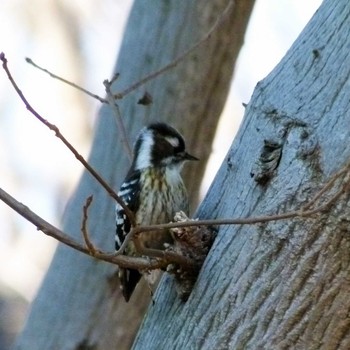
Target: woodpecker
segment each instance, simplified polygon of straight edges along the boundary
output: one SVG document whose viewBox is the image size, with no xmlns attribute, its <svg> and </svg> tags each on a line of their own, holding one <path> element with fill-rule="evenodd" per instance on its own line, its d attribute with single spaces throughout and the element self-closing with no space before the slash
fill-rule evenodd
<svg viewBox="0 0 350 350">
<path fill-rule="evenodd" d="M 185 162 L 199 159 L 186 152 L 184 139 L 176 129 L 164 123 L 154 123 L 142 129 L 138 136 L 134 147 L 132 164 L 123 183 L 120 188 L 118 194 L 127 206 L 134 214 L 137 225 L 149 225 L 167 223 L 173 220 L 175 213 L 182 211 L 188 214 L 189 209 L 187 192 L 180 173 Z M 138 270 L 119 268 L 118 274 L 123 295 L 127 303 L 142 275 Z M 173 241 L 168 231 L 143 232 L 138 237 L 145 248 L 158 249 L 164 249 L 164 244 Z M 116 208 L 116 225 L 115 246 L 117 251 L 132 227 L 122 207 L 117 203 Z M 130 256 L 138 256 L 132 239 L 124 249 L 124 254 Z"/>
</svg>

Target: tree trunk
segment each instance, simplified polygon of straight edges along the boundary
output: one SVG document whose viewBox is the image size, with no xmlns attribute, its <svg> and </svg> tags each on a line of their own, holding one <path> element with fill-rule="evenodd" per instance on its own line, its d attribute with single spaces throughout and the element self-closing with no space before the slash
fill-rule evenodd
<svg viewBox="0 0 350 350">
<path fill-rule="evenodd" d="M 123 300 L 115 279 L 116 267 L 83 255 L 63 246 L 59 246 L 42 286 L 33 304 L 24 330 L 17 340 L 16 349 L 129 349 L 149 300 L 149 290 L 139 285 L 128 305 Z M 185 180 L 195 200 L 220 113 L 226 98 L 234 64 L 243 41 L 243 36 L 254 1 L 238 0 L 229 15 L 207 41 L 176 67 L 124 98 L 119 104 L 131 141 L 142 126 L 158 119 L 170 123 L 179 129 L 188 141 L 188 150 L 203 160 L 195 166 L 196 176 L 188 176 L 195 169 L 189 167 L 185 174 Z M 225 8 L 227 1 L 221 0 L 175 1 L 140 1 L 136 0 L 127 27 L 116 70 L 121 75 L 114 86 L 118 92 L 174 59 L 193 45 L 205 35 Z M 84 172 L 78 187 L 68 204 L 64 219 L 64 231 L 75 237 L 80 237 L 82 208 L 87 197 L 93 193 L 94 201 L 89 214 L 89 231 L 94 244 L 104 250 L 113 251 L 115 226 L 115 204 L 102 188 L 88 173 Z M 121 145 L 114 118 L 108 106 L 101 106 L 89 162 L 114 188 L 118 188 L 129 167 L 129 162 Z M 145 91 L 151 94 L 153 102 L 149 107 L 136 104 Z"/>
<path fill-rule="evenodd" d="M 134 344 L 134 349 L 300 349 L 350 349 L 350 265 L 350 220 L 349 193 L 345 193 L 330 211 L 309 218 L 284 220 L 262 224 L 221 227 L 189 300 L 185 304 L 176 296 L 173 279 L 167 276 L 162 279 L 155 298 L 155 305 L 150 307 Z M 350 84 L 349 32 L 350 24 L 350 5 L 348 0 L 325 0 L 313 18 L 284 58 L 268 77 L 259 82 L 248 106 L 242 126 L 207 196 L 197 213 L 200 218 L 249 217 L 279 213 L 297 209 L 313 197 L 331 175 L 339 170 L 350 158 Z M 280 144 L 282 152 L 279 163 L 277 153 L 274 172 L 262 176 L 268 165 L 261 166 L 264 156 L 260 151 L 269 152 L 264 140 Z"/>
</svg>

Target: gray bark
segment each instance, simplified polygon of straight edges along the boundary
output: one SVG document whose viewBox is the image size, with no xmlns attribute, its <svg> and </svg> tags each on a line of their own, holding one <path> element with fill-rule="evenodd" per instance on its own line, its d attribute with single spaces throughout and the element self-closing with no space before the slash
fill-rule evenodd
<svg viewBox="0 0 350 350">
<path fill-rule="evenodd" d="M 172 277 L 164 277 L 157 291 L 155 305 L 150 307 L 134 344 L 135 349 L 350 349 L 350 300 L 349 296 L 350 266 L 349 251 L 350 245 L 349 192 L 328 212 L 313 218 L 279 221 L 266 224 L 221 227 L 216 240 L 206 260 L 194 289 L 188 301 L 184 304 L 177 298 Z M 348 0 L 325 0 L 305 29 L 280 63 L 265 79 L 258 83 L 246 111 L 242 126 L 208 194 L 198 212 L 199 218 L 248 217 L 286 212 L 298 208 L 315 194 L 326 180 L 350 160 L 350 79 L 350 5 Z M 282 155 L 279 165 L 270 181 L 264 185 L 256 183 L 257 165 L 265 139 L 282 144 Z"/>
<path fill-rule="evenodd" d="M 93 259 L 63 246 L 59 246 L 40 290 L 32 305 L 24 330 L 17 340 L 16 349 L 129 349 L 148 302 L 148 288 L 138 287 L 129 304 L 124 303 L 115 278 L 116 267 Z M 131 141 L 143 125 L 156 120 L 169 122 L 180 130 L 188 141 L 188 150 L 203 160 L 196 166 L 196 176 L 186 176 L 195 168 L 189 168 L 185 174 L 186 181 L 193 198 L 195 199 L 209 153 L 218 118 L 226 98 L 235 60 L 241 47 L 246 26 L 254 1 L 236 1 L 234 10 L 229 17 L 211 37 L 208 41 L 174 69 L 169 71 L 119 102 Z M 190 47 L 206 34 L 227 4 L 224 0 L 172 1 L 142 1 L 136 0 L 129 21 L 115 72 L 121 73 L 115 88 L 119 91 L 172 60 Z M 64 231 L 75 237 L 81 236 L 80 230 L 83 204 L 89 195 L 94 194 L 94 201 L 89 214 L 89 229 L 91 238 L 97 247 L 113 252 L 114 242 L 114 203 L 90 175 L 85 171 L 77 188 L 69 203 L 64 218 Z M 103 105 L 99 114 L 89 162 L 116 190 L 126 174 L 129 163 L 125 154 L 109 107 Z M 145 107 L 136 103 L 146 89 L 151 94 L 154 101 L 152 105 Z"/>
</svg>

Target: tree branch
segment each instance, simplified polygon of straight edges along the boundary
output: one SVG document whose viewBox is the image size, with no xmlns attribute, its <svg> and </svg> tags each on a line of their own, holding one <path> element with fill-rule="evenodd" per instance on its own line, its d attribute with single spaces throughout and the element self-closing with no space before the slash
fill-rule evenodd
<svg viewBox="0 0 350 350">
<path fill-rule="evenodd" d="M 139 269 L 152 269 L 166 266 L 170 263 L 175 263 L 182 264 L 187 266 L 189 263 L 188 259 L 183 259 L 184 257 L 172 252 L 153 251 L 148 253 L 159 259 L 151 261 L 140 258 L 132 258 L 122 255 L 127 244 L 132 238 L 136 243 L 138 234 L 153 231 L 175 228 L 195 226 L 234 225 L 252 224 L 296 218 L 302 218 L 309 217 L 327 210 L 339 199 L 342 194 L 349 191 L 350 183 L 350 178 L 343 180 L 341 188 L 330 198 L 322 204 L 318 204 L 327 192 L 332 190 L 337 180 L 347 176 L 350 169 L 350 161 L 344 167 L 334 174 L 312 199 L 298 210 L 279 214 L 256 217 L 229 219 L 204 220 L 180 222 L 162 224 L 145 226 L 136 226 L 134 215 L 119 197 L 100 176 L 75 149 L 61 133 L 57 127 L 46 120 L 31 106 L 14 80 L 7 66 L 7 60 L 4 53 L 0 53 L 0 59 L 3 63 L 3 67 L 11 83 L 28 110 L 40 121 L 50 129 L 54 131 L 56 135 L 95 178 L 118 203 L 122 206 L 129 218 L 132 224 L 131 232 L 128 234 L 121 247 L 115 254 L 110 254 L 97 250 L 91 242 L 88 236 L 86 227 L 87 217 L 87 210 L 89 205 L 88 201 L 84 208 L 84 217 L 82 225 L 82 231 L 87 248 L 83 246 L 64 233 L 42 219 L 28 208 L 0 189 L 0 199 L 2 200 L 21 215 L 34 224 L 40 230 L 46 234 L 77 250 L 100 259 L 122 266 L 133 267 Z M 110 92 L 109 88 L 113 81 L 106 83 L 106 88 Z M 112 105 L 116 106 L 114 100 Z M 316 208 L 311 208 L 317 204 Z"/>
<path fill-rule="evenodd" d="M 113 95 L 114 99 L 122 99 L 127 95 L 140 87 L 150 81 L 156 78 L 167 71 L 175 67 L 188 56 L 192 53 L 200 46 L 208 40 L 209 40 L 211 36 L 220 26 L 226 19 L 230 13 L 233 9 L 234 5 L 234 0 L 229 0 L 229 1 L 226 7 L 216 20 L 214 24 L 206 34 L 202 38 L 186 51 L 178 56 L 172 61 L 163 67 L 149 74 L 140 80 L 134 83 L 122 91 Z M 102 103 L 110 104 L 109 99 L 105 99 L 85 89 L 80 86 L 61 77 L 38 65 L 30 58 L 26 58 L 26 62 L 49 75 L 49 76 L 69 85 L 90 96 L 96 99 Z"/>
<path fill-rule="evenodd" d="M 115 79 L 110 80 L 112 81 L 106 80 L 102 83 L 104 84 L 107 97 L 108 104 L 109 104 L 115 116 L 116 121 L 121 137 L 121 143 L 123 144 L 130 161 L 132 158 L 132 154 L 133 154 L 132 150 L 128 141 L 127 134 L 122 118 L 120 111 L 119 106 L 116 104 L 115 99 L 111 91 L 111 86 L 115 80 Z"/>
<path fill-rule="evenodd" d="M 193 226 L 209 226 L 254 224 L 296 218 L 304 218 L 319 214 L 328 210 L 335 204 L 344 193 L 348 193 L 350 189 L 350 161 L 342 169 L 332 176 L 308 203 L 302 206 L 300 210 L 292 211 L 280 214 L 243 218 L 231 219 L 197 220 L 154 225 L 134 227 L 126 238 L 120 250 L 116 253 L 107 253 L 99 250 L 94 247 L 92 249 L 82 245 L 74 240 L 69 236 L 41 218 L 27 207 L 19 202 L 0 188 L 0 199 L 18 213 L 36 226 L 39 230 L 76 250 L 88 255 L 92 255 L 92 250 L 95 258 L 116 264 L 122 267 L 131 268 L 142 270 L 149 270 L 163 268 L 173 263 L 187 267 L 192 265 L 190 260 L 176 253 L 167 251 L 163 252 L 162 251 L 152 254 L 158 258 L 154 259 L 122 256 L 123 248 L 135 235 L 152 231 Z M 312 209 L 310 203 L 314 205 L 322 200 L 322 196 L 326 193 L 326 190 L 332 190 L 336 180 L 342 180 L 340 189 L 323 203 Z M 83 231 L 86 230 L 87 211 L 88 205 L 86 204 L 84 208 L 85 217 L 82 225 Z M 85 237 L 86 246 L 90 246 L 87 242 L 91 243 L 88 237 Z"/>
<path fill-rule="evenodd" d="M 86 199 L 86 203 L 83 207 L 83 216 L 81 230 L 86 246 L 88 249 L 91 255 L 95 257 L 97 250 L 94 245 L 91 241 L 89 237 L 87 226 L 88 216 L 88 210 L 93 200 L 93 196 L 91 195 Z"/>
<path fill-rule="evenodd" d="M 37 227 L 37 229 L 41 231 L 45 234 L 74 249 L 90 256 L 91 256 L 90 250 L 85 246 L 73 239 L 68 235 L 43 219 L 23 204 L 19 202 L 9 194 L 0 188 L 0 200 L 1 200 L 19 214 Z M 149 270 L 167 267 L 168 262 L 162 261 L 158 259 L 154 259 L 123 256 L 124 255 L 117 256 L 113 253 L 102 252 L 102 251 L 95 249 L 95 258 L 127 268 L 131 268 L 145 270 Z"/>
<path fill-rule="evenodd" d="M 0 59 L 3 63 L 2 65 L 5 72 L 12 85 L 29 112 L 32 114 L 41 122 L 51 130 L 54 131 L 56 137 L 58 137 L 63 143 L 74 155 L 78 160 L 88 171 L 102 186 L 112 198 L 116 200 L 118 204 L 122 206 L 132 225 L 135 226 L 135 219 L 133 214 L 118 195 L 114 191 L 100 175 L 93 168 L 78 152 L 68 140 L 63 136 L 58 127 L 51 123 L 40 115 L 30 104 L 22 92 L 17 85 L 10 72 L 8 68 L 7 60 L 3 51 L 0 55 Z"/>
<path fill-rule="evenodd" d="M 141 86 L 154 79 L 160 75 L 173 68 L 176 66 L 194 51 L 201 45 L 211 38 L 212 33 L 217 30 L 227 17 L 234 6 L 234 0 L 229 0 L 227 7 L 223 11 L 217 19 L 214 24 L 209 31 L 205 34 L 203 38 L 202 38 L 186 51 L 180 55 L 168 64 L 158 70 L 151 73 L 142 79 L 135 83 L 130 86 L 121 92 L 113 95 L 117 99 L 121 99 L 133 91 L 137 89 Z"/>
<path fill-rule="evenodd" d="M 109 102 L 105 99 L 101 97 L 96 94 L 94 94 L 78 85 L 53 73 L 46 69 L 38 65 L 30 58 L 26 57 L 25 59 L 27 63 L 31 64 L 31 65 L 47 74 L 51 77 L 60 81 L 70 86 L 71 86 L 95 99 L 96 99 L 102 103 L 107 103 Z"/>
</svg>

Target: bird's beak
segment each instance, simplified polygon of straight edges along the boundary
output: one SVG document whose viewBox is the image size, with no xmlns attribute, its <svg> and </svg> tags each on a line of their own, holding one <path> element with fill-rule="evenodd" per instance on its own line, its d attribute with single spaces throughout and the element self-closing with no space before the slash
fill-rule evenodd
<svg viewBox="0 0 350 350">
<path fill-rule="evenodd" d="M 184 152 L 183 154 L 183 158 L 184 160 L 195 161 L 193 160 L 198 161 L 199 159 L 197 157 L 193 156 L 186 152 Z"/>
</svg>

